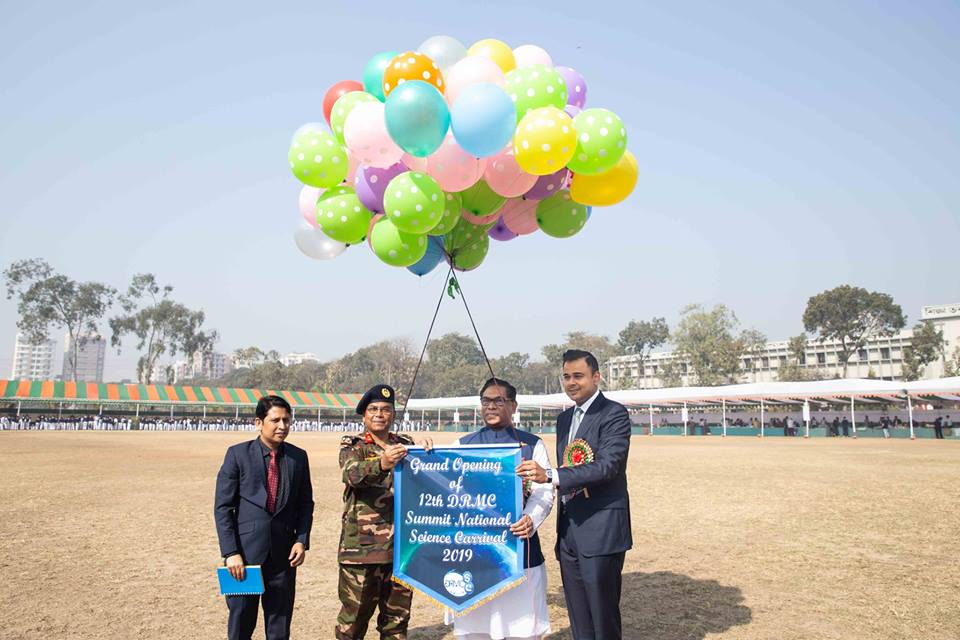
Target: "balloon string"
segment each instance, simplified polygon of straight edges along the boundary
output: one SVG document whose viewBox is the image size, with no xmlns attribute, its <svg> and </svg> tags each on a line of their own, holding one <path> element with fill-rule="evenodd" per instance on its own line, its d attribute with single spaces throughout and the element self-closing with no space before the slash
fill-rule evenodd
<svg viewBox="0 0 960 640">
<path fill-rule="evenodd" d="M 406 396 L 401 416 L 406 416 L 407 407 L 411 397 L 427 348 L 439 311 L 443 301 L 443 297 L 446 292 L 446 285 L 453 271 L 452 262 L 446 276 L 443 281 L 443 284 L 436 308 L 428 330 L 427 335 Z"/>
<path fill-rule="evenodd" d="M 458 290 L 462 301 L 478 342 L 481 352 L 491 376 L 496 381 L 500 381 L 494 372 L 492 365 L 488 357 L 465 296 L 462 286 L 458 286 Z M 530 538 L 525 541 L 526 558 L 525 567 L 525 573 L 531 569 L 530 563 L 531 561 L 530 544 L 532 540 L 533 534 L 531 534 Z M 532 603 L 531 601 L 534 620 L 534 630 L 536 631 L 538 627 L 538 618 L 536 597 L 536 593 L 531 589 Z M 516 427 L 512 427 L 512 434 L 522 451 L 522 443 L 517 432 Z M 503 386 L 496 385 L 500 396 L 506 405 L 506 398 L 503 397 Z M 533 450 L 531 450 L 531 460 L 533 455 Z M 539 632 L 535 635 L 539 638 Z"/>
</svg>

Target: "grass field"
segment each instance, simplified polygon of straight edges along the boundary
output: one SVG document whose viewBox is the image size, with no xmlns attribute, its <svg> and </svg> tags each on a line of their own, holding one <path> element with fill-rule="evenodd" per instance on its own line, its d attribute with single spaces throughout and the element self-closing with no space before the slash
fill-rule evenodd
<svg viewBox="0 0 960 640">
<path fill-rule="evenodd" d="M 960 442 L 887 440 L 634 437 L 629 465 L 634 547 L 626 556 L 622 604 L 625 639 L 915 638 L 955 640 L 960 634 Z M 226 447 L 252 435 L 215 433 L 0 432 L 0 621 L 0 638 L 131 638 L 213 639 L 225 636 L 226 607 L 216 592 L 213 570 L 219 561 L 212 511 L 214 479 Z M 317 505 L 310 552 L 299 574 L 293 637 L 330 638 L 337 609 L 336 556 L 341 506 L 337 434 L 295 434 L 290 439 L 310 453 Z M 416 597 L 409 638 L 452 638 L 439 610 L 423 597 Z M 547 554 L 553 640 L 570 637 L 556 562 Z M 556 532 L 552 516 L 540 531 L 545 550 L 552 548 Z"/>
</svg>

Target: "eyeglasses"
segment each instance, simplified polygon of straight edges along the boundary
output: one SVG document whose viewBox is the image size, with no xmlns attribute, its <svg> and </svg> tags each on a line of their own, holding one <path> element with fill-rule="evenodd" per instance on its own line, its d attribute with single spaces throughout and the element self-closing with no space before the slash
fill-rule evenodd
<svg viewBox="0 0 960 640">
<path fill-rule="evenodd" d="M 506 406 L 507 402 L 503 397 L 490 398 L 482 397 L 480 401 L 482 407 L 489 407 L 494 406 L 500 408 Z"/>
<path fill-rule="evenodd" d="M 368 407 L 365 412 L 372 415 L 383 414 L 388 415 L 394 413 L 394 409 L 391 407 Z"/>
</svg>

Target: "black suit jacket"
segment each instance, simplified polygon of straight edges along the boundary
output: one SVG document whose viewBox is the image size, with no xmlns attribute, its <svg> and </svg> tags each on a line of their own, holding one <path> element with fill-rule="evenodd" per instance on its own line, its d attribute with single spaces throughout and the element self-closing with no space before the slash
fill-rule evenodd
<svg viewBox="0 0 960 640">
<path fill-rule="evenodd" d="M 626 470 L 631 434 L 631 423 L 625 406 L 608 399 L 600 393 L 583 416 L 575 438 L 586 440 L 594 452 L 594 462 L 574 467 L 560 467 L 556 471 L 559 482 L 558 496 L 585 488 L 589 489 L 589 497 L 581 491 L 564 505 L 558 498 L 558 540 L 563 535 L 572 535 L 580 554 L 587 556 L 607 555 L 622 552 L 632 547 L 632 540 Z M 557 459 L 562 464 L 562 455 L 568 439 L 574 410 L 572 406 L 560 414 L 557 421 Z"/>
<path fill-rule="evenodd" d="M 225 557 L 237 553 L 242 555 L 246 564 L 262 564 L 269 556 L 287 558 L 293 544 L 300 541 L 308 549 L 314 506 L 308 457 L 305 451 L 285 442 L 281 480 L 285 486 L 283 502 L 277 505 L 273 514 L 266 510 L 267 492 L 263 453 L 259 443 L 256 439 L 229 447 L 217 476 L 214 512 L 221 555 Z"/>
</svg>

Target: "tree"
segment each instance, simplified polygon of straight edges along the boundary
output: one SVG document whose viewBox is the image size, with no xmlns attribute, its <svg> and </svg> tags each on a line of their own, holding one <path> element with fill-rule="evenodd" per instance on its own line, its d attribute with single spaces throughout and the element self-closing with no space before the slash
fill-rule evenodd
<svg viewBox="0 0 960 640">
<path fill-rule="evenodd" d="M 437 339 L 431 340 L 427 347 L 427 353 L 432 367 L 440 369 L 457 367 L 463 365 L 478 365 L 484 363 L 483 355 L 474 338 L 454 332 L 446 334 Z"/>
<path fill-rule="evenodd" d="M 760 368 L 758 364 L 766 351 L 767 340 L 765 335 L 761 332 L 755 329 L 747 329 L 742 332 L 740 336 L 740 340 L 743 346 L 743 355 L 747 356 L 748 361 L 743 364 L 744 371 L 748 373 L 754 373 Z"/>
<path fill-rule="evenodd" d="M 657 376 L 664 387 L 678 387 L 683 386 L 683 380 L 682 363 L 675 359 L 663 361 L 658 367 Z"/>
<path fill-rule="evenodd" d="M 252 367 L 264 361 L 266 357 L 264 351 L 259 348 L 254 346 L 237 349 L 233 352 L 233 359 L 235 364 L 242 364 L 248 367 Z"/>
<path fill-rule="evenodd" d="M 960 345 L 954 349 L 954 350 L 949 358 L 945 358 L 944 367 L 946 377 L 960 376 Z"/>
<path fill-rule="evenodd" d="M 7 300 L 18 295 L 18 311 L 20 318 L 16 326 L 33 342 L 37 343 L 47 341 L 51 327 L 62 327 L 66 329 L 72 346 L 66 356 L 66 374 L 69 379 L 76 379 L 76 365 L 80 350 L 92 337 L 99 337 L 98 323 L 112 304 L 117 291 L 106 284 L 94 282 L 78 282 L 56 272 L 45 260 L 36 258 L 17 261 L 10 265 L 4 272 Z"/>
<path fill-rule="evenodd" d="M 180 352 L 190 359 L 197 353 L 209 353 L 218 338 L 217 331 L 205 332 L 201 330 L 205 317 L 203 311 L 194 311 L 168 298 L 173 289 L 169 285 L 161 287 L 153 274 L 138 274 L 133 277 L 126 294 L 121 297 L 121 304 L 124 314 L 111 319 L 109 323 L 112 331 L 111 344 L 119 349 L 124 335 L 130 333 L 138 339 L 137 349 L 143 351 L 143 355 L 138 359 L 137 376 L 141 383 L 148 384 L 153 381 L 159 358 L 165 354 L 172 356 Z"/>
<path fill-rule="evenodd" d="M 671 338 L 681 362 L 686 362 L 695 384 L 714 385 L 735 382 L 741 370 L 741 358 L 748 349 L 766 340 L 762 334 L 752 329 L 738 334 L 739 322 L 735 314 L 724 305 L 718 305 L 708 312 L 699 305 L 689 305 L 681 311 L 681 319 Z"/>
<path fill-rule="evenodd" d="M 803 381 L 815 379 L 810 372 L 804 368 L 805 360 L 805 353 L 807 345 L 807 337 L 805 333 L 792 337 L 788 341 L 788 361 L 778 369 L 778 380 L 783 381 Z"/>
<path fill-rule="evenodd" d="M 920 321 L 913 328 L 913 335 L 910 346 L 904 348 L 902 359 L 902 374 L 905 380 L 916 380 L 921 377 L 926 366 L 941 357 L 946 365 L 945 343 L 943 333 L 933 323 Z"/>
<path fill-rule="evenodd" d="M 405 398 L 417 360 L 410 342 L 402 339 L 382 341 L 359 349 L 340 358 L 328 365 L 326 377 L 323 384 L 326 389 L 362 393 L 375 384 L 385 383 L 394 387 L 401 398 Z"/>
<path fill-rule="evenodd" d="M 631 321 L 619 334 L 617 346 L 622 354 L 635 356 L 638 367 L 638 375 L 634 383 L 638 386 L 644 377 L 645 364 L 652 350 L 665 344 L 669 338 L 669 328 L 664 318 L 654 318 L 650 321 Z"/>
<path fill-rule="evenodd" d="M 553 372 L 549 379 L 550 384 L 549 389 L 546 393 L 560 392 L 562 388 L 559 381 L 562 365 L 562 357 L 564 352 L 571 349 L 585 350 L 593 354 L 597 359 L 602 375 L 609 359 L 616 354 L 617 350 L 608 337 L 583 331 L 573 331 L 565 335 L 565 342 L 561 344 L 549 344 L 542 347 L 541 352 Z"/>
<path fill-rule="evenodd" d="M 870 292 L 863 288 L 841 285 L 831 290 L 825 291 L 810 298 L 803 315 L 804 329 L 817 334 L 819 340 L 836 340 L 841 344 L 837 354 L 843 366 L 843 377 L 846 377 L 850 357 L 866 344 L 871 337 L 891 335 L 905 326 L 906 320 L 901 307 L 894 303 L 891 296 L 877 292 Z"/>
</svg>

